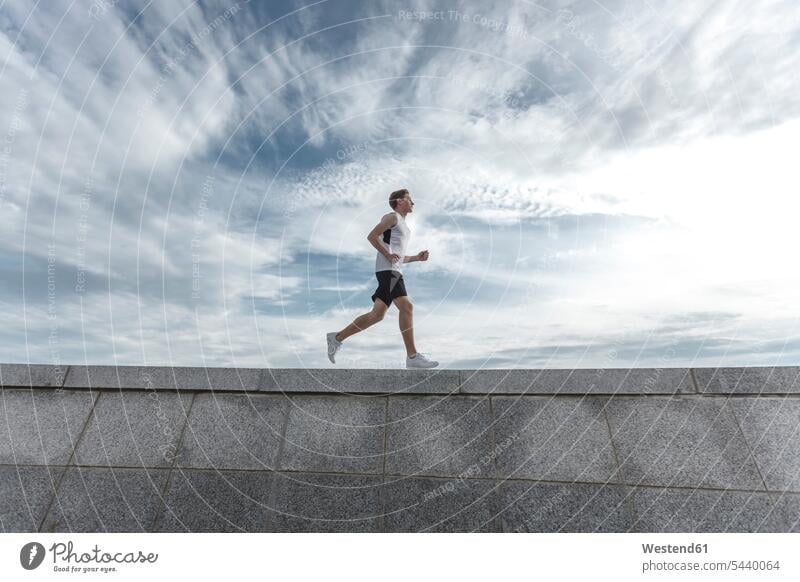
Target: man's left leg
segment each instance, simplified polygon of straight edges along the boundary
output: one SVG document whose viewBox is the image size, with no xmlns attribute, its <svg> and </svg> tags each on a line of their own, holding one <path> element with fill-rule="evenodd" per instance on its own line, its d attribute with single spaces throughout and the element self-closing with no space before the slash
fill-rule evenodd
<svg viewBox="0 0 800 582">
<path fill-rule="evenodd" d="M 413 305 L 407 296 L 395 297 L 393 302 L 399 310 L 399 323 L 401 332 L 406 349 L 408 357 L 414 356 L 417 352 L 414 342 L 413 327 Z"/>
</svg>

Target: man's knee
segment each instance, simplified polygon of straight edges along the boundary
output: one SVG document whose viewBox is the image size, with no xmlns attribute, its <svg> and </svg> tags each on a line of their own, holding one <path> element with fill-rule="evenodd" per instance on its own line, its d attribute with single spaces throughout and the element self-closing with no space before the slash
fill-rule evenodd
<svg viewBox="0 0 800 582">
<path fill-rule="evenodd" d="M 380 300 L 376 300 L 372 311 L 372 315 L 375 321 L 381 321 L 384 317 L 388 309 L 383 303 L 379 304 Z"/>
<path fill-rule="evenodd" d="M 400 311 L 405 313 L 409 313 L 409 314 L 413 312 L 413 305 L 410 300 L 405 300 L 400 302 L 396 302 L 397 305 Z"/>
</svg>

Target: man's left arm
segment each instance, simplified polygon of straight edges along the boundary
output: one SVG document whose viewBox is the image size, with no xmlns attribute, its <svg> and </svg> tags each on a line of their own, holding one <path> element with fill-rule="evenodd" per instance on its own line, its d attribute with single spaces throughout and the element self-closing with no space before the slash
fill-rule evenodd
<svg viewBox="0 0 800 582">
<path fill-rule="evenodd" d="M 420 261 L 427 261 L 429 254 L 427 250 L 422 251 L 416 255 L 410 256 L 405 256 L 403 262 L 406 263 Z"/>
</svg>

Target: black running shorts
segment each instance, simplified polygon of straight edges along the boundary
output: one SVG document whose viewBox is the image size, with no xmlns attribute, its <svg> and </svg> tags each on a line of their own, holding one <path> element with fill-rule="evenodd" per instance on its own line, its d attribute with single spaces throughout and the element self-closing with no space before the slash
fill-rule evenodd
<svg viewBox="0 0 800 582">
<path fill-rule="evenodd" d="M 407 294 L 402 273 L 392 270 L 386 270 L 382 271 L 377 271 L 375 274 L 378 281 L 378 286 L 375 292 L 371 297 L 373 302 L 377 299 L 381 299 L 387 306 L 391 305 L 393 299 L 403 296 L 407 296 Z"/>
</svg>

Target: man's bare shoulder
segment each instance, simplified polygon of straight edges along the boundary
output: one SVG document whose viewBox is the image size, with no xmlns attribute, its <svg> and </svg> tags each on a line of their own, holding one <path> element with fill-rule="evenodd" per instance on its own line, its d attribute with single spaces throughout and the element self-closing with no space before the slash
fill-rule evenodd
<svg viewBox="0 0 800 582">
<path fill-rule="evenodd" d="M 397 216 L 395 212 L 390 212 L 382 216 L 381 222 L 390 226 L 392 226 L 397 223 Z"/>
</svg>

